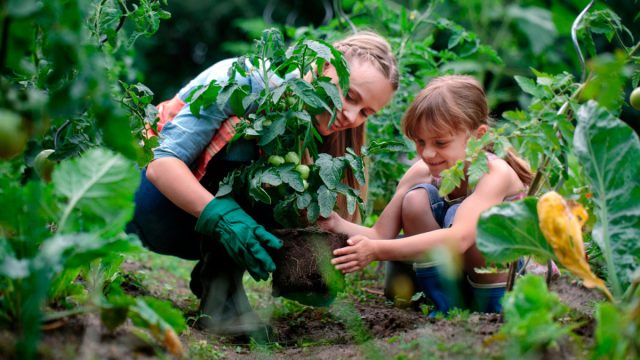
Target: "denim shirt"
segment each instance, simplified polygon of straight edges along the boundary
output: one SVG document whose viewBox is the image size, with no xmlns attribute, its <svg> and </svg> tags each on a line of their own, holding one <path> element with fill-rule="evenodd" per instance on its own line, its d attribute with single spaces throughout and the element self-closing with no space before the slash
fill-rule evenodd
<svg viewBox="0 0 640 360">
<path fill-rule="evenodd" d="M 172 121 L 167 122 L 160 133 L 160 145 L 153 150 L 155 159 L 166 157 L 176 157 L 190 166 L 211 140 L 223 121 L 234 114 L 228 102 L 222 109 L 215 104 L 201 110 L 199 118 L 191 112 L 188 102 L 178 113 Z M 207 86 L 211 81 L 224 82 L 229 81 L 229 70 L 237 58 L 221 60 L 201 73 L 178 92 L 177 96 L 184 102 L 196 86 L 202 85 Z M 246 77 L 236 73 L 235 79 L 240 86 L 249 85 L 252 93 L 258 93 L 264 89 L 264 81 L 260 69 L 253 67 L 247 59 L 247 66 L 249 70 Z M 270 88 L 275 88 L 281 85 L 284 80 L 300 76 L 295 72 L 289 73 L 283 79 L 270 72 L 268 81 Z M 243 158 L 243 143 L 233 147 L 232 152 L 227 152 L 226 157 L 236 160 L 250 160 Z"/>
</svg>

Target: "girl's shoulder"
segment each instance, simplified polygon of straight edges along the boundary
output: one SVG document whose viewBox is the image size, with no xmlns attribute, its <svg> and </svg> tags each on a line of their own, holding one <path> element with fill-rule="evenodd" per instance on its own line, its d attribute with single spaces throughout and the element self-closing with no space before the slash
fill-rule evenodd
<svg viewBox="0 0 640 360">
<path fill-rule="evenodd" d="M 521 181 L 516 172 L 509 164 L 507 161 L 494 154 L 487 152 L 488 164 L 488 173 L 482 177 L 487 177 L 488 182 L 503 187 L 505 192 L 505 201 L 519 200 L 526 195 L 527 186 Z"/>
</svg>

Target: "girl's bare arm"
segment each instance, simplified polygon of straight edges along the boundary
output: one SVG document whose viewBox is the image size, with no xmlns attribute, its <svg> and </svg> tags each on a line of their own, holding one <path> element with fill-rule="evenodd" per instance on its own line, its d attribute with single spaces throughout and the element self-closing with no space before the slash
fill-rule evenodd
<svg viewBox="0 0 640 360">
<path fill-rule="evenodd" d="M 489 162 L 489 173 L 483 176 L 472 195 L 463 201 L 458 209 L 453 223 L 450 228 L 436 230 L 400 239 L 382 240 L 372 240 L 367 236 L 357 235 L 352 237 L 348 240 L 349 246 L 338 249 L 333 252 L 335 257 L 332 261 L 336 268 L 344 272 L 358 271 L 374 260 L 419 260 L 429 251 L 438 246 L 445 245 L 456 247 L 462 253 L 475 244 L 477 231 L 476 227 L 481 213 L 490 207 L 501 203 L 506 196 L 511 194 L 518 185 L 514 181 L 514 172 L 505 162 Z"/>
<path fill-rule="evenodd" d="M 499 162 L 489 162 L 489 173 L 483 176 L 477 185 L 475 190 L 468 198 L 463 201 L 458 209 L 453 223 L 450 228 L 436 230 L 400 239 L 372 241 L 373 245 L 374 260 L 412 260 L 419 259 L 428 251 L 440 245 L 451 245 L 456 247 L 460 252 L 464 252 L 475 244 L 477 233 L 477 223 L 482 212 L 493 206 L 501 203 L 514 187 L 512 174 L 513 170 L 505 163 Z"/>
</svg>

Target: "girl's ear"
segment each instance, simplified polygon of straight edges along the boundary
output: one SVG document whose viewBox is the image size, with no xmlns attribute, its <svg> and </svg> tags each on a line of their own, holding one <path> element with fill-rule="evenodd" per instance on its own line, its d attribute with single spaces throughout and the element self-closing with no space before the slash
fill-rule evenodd
<svg viewBox="0 0 640 360">
<path fill-rule="evenodd" d="M 485 124 L 483 124 L 478 127 L 475 132 L 475 136 L 476 138 L 480 138 L 485 135 L 488 131 L 489 130 L 489 126 Z"/>
</svg>

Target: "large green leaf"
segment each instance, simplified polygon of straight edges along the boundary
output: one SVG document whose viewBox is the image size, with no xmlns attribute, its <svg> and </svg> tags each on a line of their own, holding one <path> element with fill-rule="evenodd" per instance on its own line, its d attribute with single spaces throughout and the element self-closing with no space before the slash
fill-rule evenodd
<svg viewBox="0 0 640 360">
<path fill-rule="evenodd" d="M 519 257 L 532 255 L 540 259 L 556 259 L 553 251 L 545 239 L 538 225 L 539 221 L 536 208 L 537 198 L 528 197 L 521 201 L 501 204 L 493 207 L 482 213 L 478 224 L 476 245 L 483 254 L 488 262 L 495 262 L 500 263 L 517 260 Z"/>
<path fill-rule="evenodd" d="M 531 46 L 531 50 L 536 54 L 540 54 L 546 48 L 554 43 L 558 34 L 552 19 L 552 15 L 549 10 L 538 7 L 523 7 L 514 4 L 507 7 L 507 15 L 513 19 L 516 25 L 524 34 L 528 39 Z"/>
<path fill-rule="evenodd" d="M 50 224 L 54 221 L 55 208 L 52 193 L 52 187 L 40 181 L 30 181 L 22 186 L 16 181 L 0 175 L 0 224 L 0 234 L 8 238 L 8 245 L 12 246 L 16 256 L 20 258 L 32 257 L 38 252 L 38 248 L 43 240 L 51 236 Z"/>
<path fill-rule="evenodd" d="M 569 312 L 569 308 L 561 302 L 557 294 L 549 291 L 542 277 L 534 275 L 526 275 L 517 282 L 512 292 L 507 293 L 503 300 L 503 311 L 505 322 L 499 333 L 508 341 L 507 347 L 515 350 L 521 354 L 531 354 L 535 351 L 553 346 L 557 341 L 571 332 L 571 326 L 558 321 Z"/>
<path fill-rule="evenodd" d="M 62 214 L 58 226 L 58 231 L 67 233 L 79 231 L 100 231 L 104 234 L 116 234 L 122 231 L 132 215 L 134 207 L 133 197 L 139 183 L 139 173 L 134 164 L 120 155 L 101 148 L 96 148 L 89 151 L 79 158 L 62 162 L 53 173 L 53 183 L 55 193 L 63 198 Z"/>
<path fill-rule="evenodd" d="M 577 109 L 578 124 L 574 138 L 574 150 L 591 185 L 597 221 L 593 229 L 593 238 L 601 249 L 607 265 L 608 277 L 615 296 L 619 297 L 629 284 L 632 273 L 640 264 L 640 166 L 640 142 L 636 133 L 622 121 L 614 117 L 594 101 L 590 101 Z"/>
<path fill-rule="evenodd" d="M 103 238 L 100 234 L 94 233 L 79 233 L 77 234 L 71 234 L 57 235 L 45 241 L 42 246 L 39 254 L 34 260 L 33 264 L 37 268 L 47 269 L 48 273 L 52 276 L 66 268 L 73 268 L 88 264 L 93 260 L 111 255 L 130 252 L 139 248 L 137 238 L 134 236 L 121 234 L 120 236 L 112 238 Z"/>
</svg>

